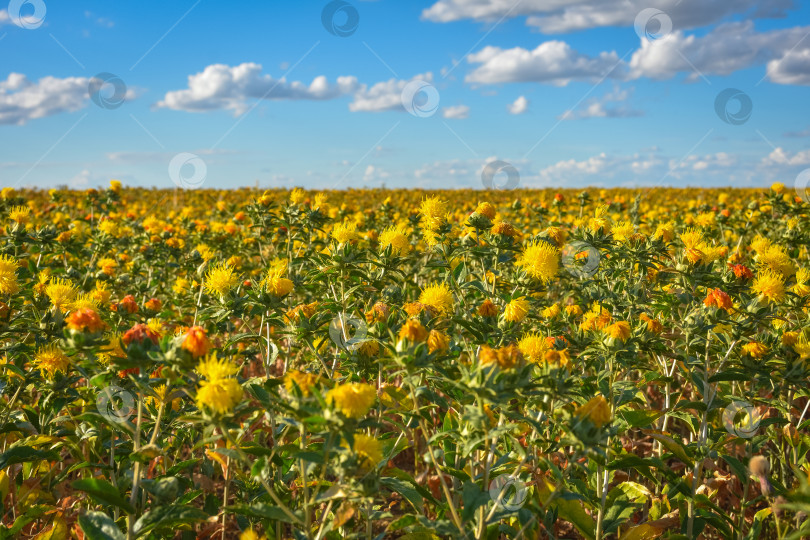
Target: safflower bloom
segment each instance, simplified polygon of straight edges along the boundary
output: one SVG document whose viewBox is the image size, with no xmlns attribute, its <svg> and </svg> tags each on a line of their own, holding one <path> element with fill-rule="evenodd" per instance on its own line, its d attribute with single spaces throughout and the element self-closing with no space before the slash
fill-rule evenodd
<svg viewBox="0 0 810 540">
<path fill-rule="evenodd" d="M 538 334 L 534 333 L 535 334 L 525 334 L 518 343 L 518 347 L 523 355 L 528 361 L 535 363 L 541 363 L 544 359 L 546 351 L 548 351 L 548 346 L 545 338 Z"/>
<path fill-rule="evenodd" d="M 497 349 L 494 349 L 486 345 L 482 345 L 478 354 L 479 364 L 483 366 L 497 365 L 500 369 L 507 370 L 519 366 L 522 360 L 522 355 L 520 350 L 516 345 L 511 345 Z"/>
<path fill-rule="evenodd" d="M 390 246 L 394 255 L 407 255 L 409 252 L 411 247 L 408 238 L 400 227 L 389 227 L 380 234 L 379 240 L 381 250 L 385 250 Z"/>
<path fill-rule="evenodd" d="M 13 257 L 6 255 L 0 255 L 0 294 L 9 295 L 16 294 L 20 289 L 16 273 L 18 267 L 18 263 Z"/>
<path fill-rule="evenodd" d="M 605 397 L 600 395 L 593 398 L 583 405 L 576 409 L 575 415 L 581 419 L 589 419 L 598 429 L 610 422 L 612 417 L 610 406 Z"/>
<path fill-rule="evenodd" d="M 288 370 L 284 376 L 284 385 L 288 393 L 292 393 L 296 387 L 300 390 L 302 396 L 306 397 L 311 395 L 312 389 L 319 381 L 319 376 L 316 374 L 303 372 L 296 370 Z"/>
<path fill-rule="evenodd" d="M 182 348 L 190 353 L 192 357 L 197 358 L 208 354 L 211 344 L 206 332 L 201 326 L 192 326 L 188 331 L 185 338 L 182 343 Z"/>
<path fill-rule="evenodd" d="M 206 276 L 204 284 L 205 288 L 212 294 L 216 294 L 220 296 L 224 296 L 239 283 L 239 278 L 236 274 L 234 268 L 226 263 L 222 263 L 210 269 Z"/>
<path fill-rule="evenodd" d="M 525 297 L 520 297 L 510 301 L 506 306 L 504 312 L 504 317 L 507 322 L 520 322 L 527 316 L 530 305 L 529 302 Z"/>
<path fill-rule="evenodd" d="M 492 221 L 496 215 L 496 211 L 492 204 L 488 202 L 479 203 L 475 211 L 476 212 L 485 216 Z"/>
<path fill-rule="evenodd" d="M 420 212 L 425 218 L 423 225 L 424 228 L 430 231 L 434 231 L 440 228 L 445 222 L 448 211 L 448 205 L 446 201 L 441 200 L 439 196 L 426 197 L 422 202 L 420 208 Z"/>
<path fill-rule="evenodd" d="M 142 323 L 138 323 L 124 333 L 122 340 L 125 345 L 128 345 L 134 342 L 139 344 L 143 343 L 148 338 L 152 343 L 157 344 L 160 337 L 148 326 Z"/>
<path fill-rule="evenodd" d="M 75 287 L 70 281 L 59 278 L 51 279 L 49 284 L 45 288 L 45 293 L 55 307 L 61 311 L 65 312 L 76 296 L 77 292 Z"/>
<path fill-rule="evenodd" d="M 352 447 L 353 452 L 358 456 L 358 461 L 361 469 L 365 471 L 372 469 L 383 459 L 382 447 L 380 441 L 375 437 L 362 434 L 355 434 L 353 438 L 354 439 Z"/>
<path fill-rule="evenodd" d="M 360 237 L 356 230 L 356 226 L 352 224 L 342 223 L 335 225 L 331 233 L 332 238 L 340 244 L 349 243 L 355 243 Z"/>
<path fill-rule="evenodd" d="M 40 348 L 35 355 L 34 359 L 34 363 L 37 369 L 41 370 L 45 374 L 48 379 L 53 379 L 56 373 L 66 373 L 70 363 L 69 359 L 54 343 Z"/>
<path fill-rule="evenodd" d="M 363 383 L 346 383 L 337 386 L 327 392 L 326 398 L 335 408 L 343 414 L 348 417 L 357 419 L 365 415 L 369 410 L 376 400 L 377 396 L 376 390 L 373 386 Z"/>
<path fill-rule="evenodd" d="M 429 332 L 427 339 L 428 349 L 430 353 L 441 352 L 447 351 L 449 347 L 449 338 L 446 334 L 434 329 Z"/>
<path fill-rule="evenodd" d="M 453 295 L 448 285 L 444 283 L 433 283 L 422 290 L 419 299 L 420 303 L 429 306 L 439 313 L 444 314 L 450 312 L 454 302 Z"/>
<path fill-rule="evenodd" d="M 498 306 L 493 303 L 490 299 L 487 299 L 479 305 L 477 309 L 478 316 L 487 317 L 494 317 L 498 315 L 499 310 Z"/>
<path fill-rule="evenodd" d="M 538 241 L 528 245 L 518 258 L 515 264 L 522 267 L 528 275 L 543 282 L 547 283 L 559 272 L 560 254 L 559 249 L 547 242 L 542 241 Z"/>
<path fill-rule="evenodd" d="M 746 344 L 742 347 L 744 354 L 745 354 L 754 358 L 759 359 L 766 355 L 768 351 L 768 347 L 759 342 L 754 341 Z"/>
<path fill-rule="evenodd" d="M 29 221 L 30 211 L 29 207 L 21 206 L 15 206 L 10 210 L 9 214 L 9 218 L 14 221 L 15 221 L 21 225 L 25 225 Z"/>
<path fill-rule="evenodd" d="M 100 318 L 94 309 L 84 308 L 72 312 L 65 320 L 69 329 L 79 332 L 96 332 L 104 330 L 107 325 Z"/>
<path fill-rule="evenodd" d="M 399 338 L 408 340 L 415 343 L 421 342 L 427 340 L 428 332 L 419 320 L 409 319 L 402 326 L 399 332 Z"/>
<path fill-rule="evenodd" d="M 611 337 L 615 339 L 619 339 L 623 342 L 629 338 L 631 334 L 631 328 L 629 322 L 625 321 L 618 321 L 606 327 L 602 330 Z"/>
<path fill-rule="evenodd" d="M 768 271 L 760 273 L 750 288 L 758 295 L 761 300 L 765 300 L 776 303 L 783 301 L 785 298 L 785 291 L 784 278 L 779 274 Z"/>
<path fill-rule="evenodd" d="M 709 290 L 706 297 L 703 302 L 706 307 L 712 307 L 712 306 L 723 309 L 730 312 L 734 304 L 728 294 L 718 288 L 714 288 Z"/>
<path fill-rule="evenodd" d="M 233 376 L 239 371 L 239 367 L 226 360 L 218 360 L 215 353 L 200 362 L 196 370 L 198 374 L 205 378 L 199 385 L 195 399 L 198 408 L 207 408 L 218 414 L 225 414 L 231 412 L 241 400 L 243 393 L 242 387 Z"/>
</svg>

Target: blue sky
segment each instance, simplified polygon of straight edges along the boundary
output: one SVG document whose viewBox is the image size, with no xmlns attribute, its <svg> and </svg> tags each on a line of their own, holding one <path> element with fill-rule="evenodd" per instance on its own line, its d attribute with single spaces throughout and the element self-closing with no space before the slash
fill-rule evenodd
<svg viewBox="0 0 810 540">
<path fill-rule="evenodd" d="M 788 0 L 578 0 L 280 1 L 234 4 L 209 0 L 82 2 L 35 0 L 0 0 L 0 171 L 3 186 L 94 187 L 115 178 L 134 186 L 338 188 L 359 187 L 482 188 L 481 174 L 488 163 L 502 160 L 518 170 L 521 187 L 675 185 L 761 186 L 778 180 L 789 184 L 810 164 L 810 108 L 810 6 Z"/>
</svg>

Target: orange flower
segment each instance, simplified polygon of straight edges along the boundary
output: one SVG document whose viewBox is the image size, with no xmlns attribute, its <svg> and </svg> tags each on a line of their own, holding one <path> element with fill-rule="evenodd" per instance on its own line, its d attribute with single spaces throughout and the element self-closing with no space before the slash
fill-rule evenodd
<svg viewBox="0 0 810 540">
<path fill-rule="evenodd" d="M 162 303 L 159 299 L 155 298 L 151 298 L 143 305 L 149 310 L 154 311 L 158 311 L 162 308 Z"/>
<path fill-rule="evenodd" d="M 212 344 L 211 343 L 204 329 L 200 326 L 194 326 L 189 329 L 182 344 L 182 348 L 189 352 L 195 358 L 207 355 Z"/>
<path fill-rule="evenodd" d="M 145 339 L 151 340 L 154 344 L 158 344 L 158 336 L 145 324 L 140 323 L 135 325 L 123 335 L 122 340 L 125 345 L 128 345 L 133 342 L 138 343 L 143 343 Z"/>
<path fill-rule="evenodd" d="M 98 314 L 93 310 L 88 308 L 84 308 L 72 312 L 66 319 L 67 325 L 69 329 L 79 332 L 83 332 L 87 331 L 92 333 L 104 330 L 108 326 L 100 318 Z"/>
<path fill-rule="evenodd" d="M 729 313 L 734 305 L 729 295 L 718 288 L 709 290 L 706 297 L 703 302 L 706 307 L 711 307 L 713 306 L 719 308 L 724 309 Z"/>
<path fill-rule="evenodd" d="M 139 309 L 136 301 L 133 295 L 127 295 L 119 302 L 117 311 L 123 310 L 130 314 L 136 313 Z"/>
</svg>

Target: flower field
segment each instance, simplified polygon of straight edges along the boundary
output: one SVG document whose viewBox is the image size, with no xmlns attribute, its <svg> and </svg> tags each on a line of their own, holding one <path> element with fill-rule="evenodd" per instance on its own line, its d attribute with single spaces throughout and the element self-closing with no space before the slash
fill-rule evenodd
<svg viewBox="0 0 810 540">
<path fill-rule="evenodd" d="M 1 538 L 76 539 L 192 538 L 289 539 L 790 538 L 810 537 L 809 389 L 810 327 L 810 206 L 784 185 L 744 190 L 655 189 L 466 191 L 360 190 L 322 192 L 129 189 L 114 181 L 104 190 L 1 191 L 2 251 L 0 258 L 0 462 Z"/>
</svg>

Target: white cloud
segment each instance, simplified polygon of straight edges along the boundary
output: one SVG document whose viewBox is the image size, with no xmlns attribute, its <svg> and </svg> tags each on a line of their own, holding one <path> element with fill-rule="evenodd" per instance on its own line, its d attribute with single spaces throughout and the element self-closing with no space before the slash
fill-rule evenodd
<svg viewBox="0 0 810 540">
<path fill-rule="evenodd" d="M 28 80 L 26 76 L 18 73 L 11 73 L 5 81 L 0 80 L 0 124 L 22 125 L 33 119 L 42 118 L 64 112 L 71 112 L 84 108 L 90 100 L 88 91 L 89 79 L 84 77 L 70 77 L 61 79 L 49 76 L 41 79 L 35 83 Z"/>
<path fill-rule="evenodd" d="M 573 80 L 596 79 L 607 76 L 618 78 L 623 77 L 623 70 L 618 55 L 614 52 L 603 52 L 594 58 L 575 51 L 568 43 L 560 41 L 546 41 L 530 51 L 519 47 L 504 49 L 492 46 L 488 46 L 476 53 L 469 55 L 468 62 L 480 65 L 465 77 L 465 82 L 483 84 L 493 84 L 513 82 L 542 82 L 564 87 Z"/>
<path fill-rule="evenodd" d="M 467 105 L 459 105 L 457 106 L 444 107 L 442 110 L 442 116 L 447 119 L 464 119 L 468 118 L 470 109 Z"/>
<path fill-rule="evenodd" d="M 574 110 L 567 110 L 557 118 L 564 120 L 569 120 L 591 118 L 615 118 L 638 117 L 644 115 L 643 111 L 638 110 L 626 105 L 611 106 L 610 103 L 619 103 L 626 102 L 632 93 L 629 89 L 621 90 L 617 88 L 613 91 L 606 94 L 600 98 L 591 98 L 584 102 L 581 108 Z"/>
<path fill-rule="evenodd" d="M 379 182 L 383 182 L 390 177 L 390 173 L 381 168 L 377 167 L 373 165 L 369 164 L 366 168 L 363 177 L 363 182 L 367 184 L 372 183 Z"/>
<path fill-rule="evenodd" d="M 224 109 L 233 111 L 235 115 L 243 114 L 248 108 L 248 101 L 254 99 L 283 100 L 325 100 L 332 99 L 355 92 L 359 87 L 356 77 L 346 76 L 338 77 L 336 83 L 329 83 L 325 76 L 318 76 L 308 85 L 297 81 L 289 82 L 284 79 L 275 79 L 269 75 L 261 73 L 262 65 L 254 63 L 243 63 L 233 67 L 222 64 L 209 65 L 202 72 L 188 76 L 188 89 L 167 92 L 162 100 L 156 104 L 157 107 L 194 112 L 201 112 Z"/>
<path fill-rule="evenodd" d="M 431 72 L 423 74 L 419 74 L 408 80 L 391 79 L 376 83 L 369 88 L 363 85 L 355 92 L 354 99 L 349 106 L 350 111 L 355 112 L 375 112 L 396 110 L 401 111 L 405 111 L 402 102 L 402 94 L 403 90 L 408 83 L 414 81 L 423 81 L 430 84 L 433 80 L 433 76 Z"/>
<path fill-rule="evenodd" d="M 528 111 L 529 101 L 525 96 L 520 96 L 512 103 L 507 105 L 507 109 L 510 114 L 517 115 L 523 114 Z"/>
<path fill-rule="evenodd" d="M 766 71 L 770 81 L 778 84 L 801 85 L 810 85 L 810 44 L 806 44 L 804 48 L 797 48 L 789 51 L 780 58 L 769 61 L 767 65 Z"/>
<path fill-rule="evenodd" d="M 810 165 L 810 150 L 799 151 L 792 154 L 780 147 L 778 147 L 771 152 L 768 156 L 762 159 L 761 165 L 765 167 L 781 165 L 792 166 L 803 166 Z"/>
<path fill-rule="evenodd" d="M 686 35 L 679 30 L 656 40 L 642 40 L 640 49 L 635 51 L 630 61 L 631 78 L 646 77 L 657 79 L 668 79 L 681 72 L 689 72 L 688 80 L 695 80 L 701 75 L 728 75 L 736 71 L 782 57 L 810 31 L 810 27 L 798 27 L 761 32 L 756 31 L 751 20 L 720 25 L 704 36 Z M 781 73 L 777 65 L 768 68 L 775 70 L 769 76 L 784 80 L 790 77 L 789 73 L 796 69 L 795 61 L 791 60 L 781 63 L 786 66 Z M 794 50 L 793 55 L 802 52 Z"/>
<path fill-rule="evenodd" d="M 638 13 L 645 8 L 657 8 L 665 12 L 671 19 L 675 28 L 683 29 L 706 26 L 723 20 L 733 15 L 742 15 L 746 18 L 771 17 L 783 17 L 786 9 L 793 7 L 792 0 L 682 0 L 676 3 L 669 0 L 525 0 L 517 3 L 513 0 L 439 0 L 422 12 L 422 19 L 443 23 L 467 19 L 492 22 L 505 18 L 528 17 L 527 25 L 537 28 L 545 34 L 565 33 L 598 27 L 613 26 L 632 27 Z"/>
</svg>

